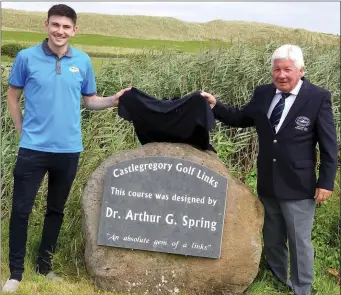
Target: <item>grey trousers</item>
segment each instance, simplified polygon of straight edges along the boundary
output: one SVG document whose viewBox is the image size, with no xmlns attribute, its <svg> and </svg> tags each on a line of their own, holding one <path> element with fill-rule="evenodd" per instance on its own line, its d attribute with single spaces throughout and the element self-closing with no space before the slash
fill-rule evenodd
<svg viewBox="0 0 341 295">
<path fill-rule="evenodd" d="M 313 222 L 315 211 L 315 199 L 296 200 L 279 200 L 275 198 L 269 198 L 259 197 L 263 204 L 265 212 L 263 232 L 264 248 L 264 253 L 268 264 L 272 271 L 281 282 L 293 288 L 295 295 L 311 295 L 311 289 L 313 281 L 314 272 L 313 268 L 314 260 L 314 249 L 311 240 L 311 235 Z M 287 242 L 288 240 L 290 255 L 290 280 L 288 280 L 288 251 Z"/>
</svg>

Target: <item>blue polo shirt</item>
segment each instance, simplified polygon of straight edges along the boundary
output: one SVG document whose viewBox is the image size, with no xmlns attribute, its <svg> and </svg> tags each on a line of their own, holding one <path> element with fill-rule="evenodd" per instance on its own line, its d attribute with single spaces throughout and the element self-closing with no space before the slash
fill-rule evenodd
<svg viewBox="0 0 341 295">
<path fill-rule="evenodd" d="M 18 146 L 39 151 L 63 153 L 81 152 L 83 149 L 81 131 L 81 95 L 88 96 L 96 94 L 96 84 L 90 57 L 85 53 L 69 46 L 67 51 L 63 57 L 59 58 L 48 47 L 46 38 L 43 43 L 20 51 L 17 56 L 12 67 L 8 82 L 12 87 L 23 88 L 25 99 L 21 139 Z"/>
</svg>

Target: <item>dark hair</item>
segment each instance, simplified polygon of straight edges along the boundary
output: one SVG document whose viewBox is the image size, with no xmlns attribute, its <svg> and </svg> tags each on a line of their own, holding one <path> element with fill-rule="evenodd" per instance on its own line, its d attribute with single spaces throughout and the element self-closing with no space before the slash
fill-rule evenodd
<svg viewBox="0 0 341 295">
<path fill-rule="evenodd" d="M 74 9 L 64 4 L 59 4 L 52 6 L 48 11 L 48 21 L 51 16 L 64 16 L 70 18 L 73 22 L 75 25 L 77 20 L 77 15 Z"/>
</svg>

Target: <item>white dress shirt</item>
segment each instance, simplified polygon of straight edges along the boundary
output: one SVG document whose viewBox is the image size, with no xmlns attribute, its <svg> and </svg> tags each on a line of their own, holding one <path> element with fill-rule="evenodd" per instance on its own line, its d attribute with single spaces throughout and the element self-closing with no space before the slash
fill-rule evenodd
<svg viewBox="0 0 341 295">
<path fill-rule="evenodd" d="M 285 99 L 285 103 L 282 115 L 278 125 L 276 127 L 276 133 L 277 133 L 281 126 L 290 109 L 294 102 L 302 85 L 303 81 L 300 79 L 295 88 L 291 91 L 289 92 L 292 94 Z M 269 119 L 274 108 L 281 98 L 281 91 L 277 89 L 276 88 L 276 93 L 269 108 L 267 115 Z"/>
</svg>

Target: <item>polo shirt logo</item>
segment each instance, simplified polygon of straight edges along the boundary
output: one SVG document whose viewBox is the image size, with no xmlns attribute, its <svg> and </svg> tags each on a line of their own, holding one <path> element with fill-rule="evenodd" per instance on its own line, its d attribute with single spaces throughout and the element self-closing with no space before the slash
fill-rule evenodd
<svg viewBox="0 0 341 295">
<path fill-rule="evenodd" d="M 75 73 L 79 72 L 79 69 L 76 67 L 73 66 L 68 69 L 72 72 Z"/>
</svg>

